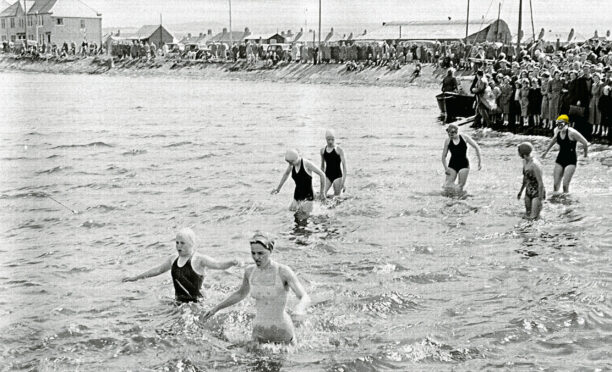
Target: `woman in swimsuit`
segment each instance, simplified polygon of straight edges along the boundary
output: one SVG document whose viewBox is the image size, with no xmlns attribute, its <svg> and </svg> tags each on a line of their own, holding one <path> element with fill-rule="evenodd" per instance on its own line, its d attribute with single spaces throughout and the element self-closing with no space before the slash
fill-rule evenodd
<svg viewBox="0 0 612 372">
<path fill-rule="evenodd" d="M 555 162 L 554 174 L 554 192 L 558 193 L 560 186 L 561 180 L 563 180 L 563 193 L 569 193 L 569 186 L 577 165 L 576 143 L 579 142 L 583 145 L 585 159 L 588 155 L 588 143 L 584 137 L 576 130 L 568 126 L 570 118 L 566 115 L 560 115 L 556 121 L 557 127 L 555 130 L 553 137 L 544 153 L 542 155 L 542 159 L 546 156 L 555 143 L 559 143 L 559 152 Z"/>
<path fill-rule="evenodd" d="M 285 161 L 289 164 L 285 171 L 277 188 L 273 189 L 271 194 L 276 194 L 280 191 L 290 174 L 295 183 L 294 197 L 289 209 L 297 214 L 302 213 L 307 215 L 312 212 L 314 196 L 312 185 L 312 172 L 316 173 L 320 179 L 320 196 L 321 200 L 325 200 L 325 174 L 311 162 L 299 156 L 297 150 L 287 150 L 285 156 Z"/>
<path fill-rule="evenodd" d="M 452 188 L 461 193 L 466 184 L 469 173 L 469 161 L 467 157 L 467 143 L 474 148 L 478 157 L 478 170 L 481 170 L 481 155 L 479 146 L 470 136 L 465 134 L 461 135 L 458 134 L 459 128 L 454 124 L 450 124 L 447 128 L 448 137 L 445 141 L 442 156 L 442 163 L 445 169 L 446 179 L 445 184 L 445 188 Z M 449 151 L 451 152 L 451 157 L 447 166 L 446 159 Z M 455 185 L 455 180 L 458 176 L 458 183 Z"/>
<path fill-rule="evenodd" d="M 257 233 L 250 239 L 251 252 L 255 265 L 248 266 L 245 271 L 241 287 L 222 302 L 215 306 L 204 315 L 203 320 L 206 321 L 220 310 L 233 305 L 243 300 L 249 293 L 256 299 L 256 316 L 253 322 L 253 340 L 262 343 L 282 343 L 287 344 L 296 342 L 294 326 L 292 320 L 286 311 L 287 295 L 290 288 L 300 300 L 293 312 L 294 318 L 303 318 L 310 303 L 310 299 L 296 275 L 290 267 L 272 261 L 270 257 L 274 248 L 274 242 L 264 233 Z"/>
<path fill-rule="evenodd" d="M 326 180 L 325 195 L 329 190 L 333 186 L 335 196 L 339 196 L 345 189 L 345 184 L 347 172 L 345 155 L 343 149 L 339 146 L 335 145 L 335 136 L 332 130 L 328 130 L 326 133 L 326 137 L 327 145 L 320 150 L 321 158 L 321 170 L 323 170 L 326 176 Z"/>
<path fill-rule="evenodd" d="M 166 272 L 171 271 L 175 292 L 175 297 L 178 302 L 197 302 L 203 296 L 200 292 L 204 277 L 205 268 L 218 269 L 224 270 L 242 263 L 238 260 L 222 261 L 218 261 L 208 256 L 196 253 L 196 243 L 195 234 L 190 228 L 184 228 L 177 233 L 175 242 L 178 255 L 173 255 L 167 258 L 162 264 L 136 276 L 123 278 L 122 282 L 129 282 L 156 276 Z"/>
<path fill-rule="evenodd" d="M 518 147 L 519 156 L 523 159 L 523 183 L 517 197 L 520 200 L 523 190 L 526 189 L 525 198 L 526 218 L 531 219 L 538 219 L 542 208 L 542 203 L 545 198 L 545 190 L 542 178 L 541 164 L 532 156 L 533 148 L 532 144 L 528 142 L 523 142 Z"/>
</svg>

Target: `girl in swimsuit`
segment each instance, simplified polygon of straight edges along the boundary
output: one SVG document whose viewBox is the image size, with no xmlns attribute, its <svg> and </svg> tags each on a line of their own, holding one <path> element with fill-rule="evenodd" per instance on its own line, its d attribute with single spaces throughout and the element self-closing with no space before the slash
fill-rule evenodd
<svg viewBox="0 0 612 372">
<path fill-rule="evenodd" d="M 481 155 L 479 146 L 470 136 L 465 134 L 461 135 L 458 134 L 459 128 L 454 124 L 450 124 L 447 128 L 448 137 L 445 141 L 442 156 L 442 163 L 445 169 L 446 179 L 445 184 L 445 188 L 453 188 L 459 193 L 463 192 L 469 173 L 469 161 L 467 157 L 467 143 L 474 148 L 478 157 L 478 170 L 481 170 Z M 451 158 L 447 166 L 446 162 L 447 153 L 451 151 Z M 458 184 L 454 183 L 458 176 Z"/>
<path fill-rule="evenodd" d="M 532 157 L 533 148 L 532 144 L 528 142 L 523 142 L 518 147 L 519 156 L 523 159 L 523 183 L 517 197 L 520 200 L 523 190 L 526 189 L 525 198 L 526 218 L 531 219 L 538 219 L 542 208 L 542 203 L 545 198 L 545 190 L 542 178 L 541 164 Z"/>
<path fill-rule="evenodd" d="M 141 274 L 135 276 L 123 278 L 122 282 L 129 282 L 156 276 L 166 272 L 171 271 L 175 292 L 175 297 L 178 302 L 197 302 L 202 296 L 200 291 L 204 277 L 205 268 L 218 269 L 224 270 L 230 267 L 241 264 L 240 260 L 218 261 L 208 256 L 196 253 L 196 241 L 195 234 L 190 228 L 184 228 L 177 233 L 175 242 L 178 255 L 173 255 L 167 258 L 159 265 Z"/>
<path fill-rule="evenodd" d="M 585 159 L 588 155 L 588 142 L 579 132 L 572 128 L 568 127 L 569 119 L 568 115 L 561 115 L 556 119 L 557 128 L 555 129 L 553 137 L 544 153 L 542 155 L 542 159 L 546 156 L 555 143 L 559 143 L 559 152 L 555 162 L 554 174 L 554 192 L 558 193 L 562 179 L 563 181 L 563 192 L 568 194 L 571 180 L 576 169 L 577 160 L 576 147 L 576 143 L 579 142 L 583 145 Z"/>
<path fill-rule="evenodd" d="M 335 196 L 339 196 L 345 189 L 345 184 L 347 172 L 345 155 L 343 149 L 335 145 L 335 136 L 332 130 L 328 130 L 326 133 L 326 146 L 320 150 L 321 158 L 321 168 L 324 172 L 326 176 L 326 180 L 325 195 L 329 190 L 333 186 Z"/>
<path fill-rule="evenodd" d="M 251 253 L 255 264 L 246 268 L 241 287 L 222 302 L 215 306 L 204 315 L 203 320 L 206 321 L 220 310 L 233 305 L 243 300 L 250 293 L 256 301 L 256 316 L 253 323 L 253 340 L 262 343 L 280 343 L 287 344 L 296 342 L 294 326 L 286 310 L 287 295 L 290 288 L 300 300 L 293 312 L 294 319 L 301 320 L 305 315 L 310 299 L 296 275 L 290 267 L 275 262 L 270 259 L 275 243 L 265 233 L 257 233 L 250 239 Z"/>
<path fill-rule="evenodd" d="M 273 189 L 271 194 L 276 194 L 280 191 L 290 174 L 295 183 L 294 197 L 289 209 L 296 212 L 296 216 L 304 214 L 306 218 L 312 212 L 314 195 L 312 184 L 312 172 L 316 173 L 320 179 L 320 197 L 322 201 L 325 200 L 325 174 L 311 162 L 299 156 L 297 150 L 287 150 L 285 156 L 285 161 L 289 164 L 285 171 L 277 188 Z"/>
</svg>

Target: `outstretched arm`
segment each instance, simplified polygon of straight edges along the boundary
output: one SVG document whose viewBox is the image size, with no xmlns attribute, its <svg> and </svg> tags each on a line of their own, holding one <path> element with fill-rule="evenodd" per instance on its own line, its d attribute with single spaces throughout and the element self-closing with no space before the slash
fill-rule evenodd
<svg viewBox="0 0 612 372">
<path fill-rule="evenodd" d="M 294 307 L 294 314 L 299 316 L 303 316 L 306 314 L 306 310 L 309 306 L 311 301 L 309 296 L 302 285 L 297 276 L 290 267 L 283 265 L 280 268 L 279 272 L 281 276 L 285 283 L 287 283 L 294 293 L 299 300 L 298 304 Z"/>
<path fill-rule="evenodd" d="M 589 143 L 588 142 L 579 132 L 572 128 L 568 128 L 568 135 L 570 135 L 570 138 L 581 143 L 583 145 L 584 155 L 585 158 L 588 157 L 588 147 Z"/>
<path fill-rule="evenodd" d="M 475 149 L 478 159 L 478 167 L 479 171 L 482 167 L 481 166 L 481 153 L 480 148 L 476 142 L 468 135 L 464 135 L 466 134 L 463 135 L 466 141 L 469 144 Z"/>
<path fill-rule="evenodd" d="M 311 162 L 305 159 L 304 160 L 304 164 L 306 168 L 312 172 L 316 173 L 319 176 L 320 180 L 320 197 L 323 201 L 326 197 L 325 193 L 325 189 L 326 177 L 323 171 L 317 167 Z"/>
<path fill-rule="evenodd" d="M 219 261 L 205 255 L 197 255 L 197 264 L 198 268 L 203 269 L 207 267 L 213 269 L 217 269 L 224 270 L 229 268 L 233 266 L 237 266 L 241 263 L 238 259 Z"/>
<path fill-rule="evenodd" d="M 248 294 L 250 290 L 250 286 L 248 278 L 247 270 L 245 270 L 241 287 L 227 298 L 207 312 L 206 312 L 202 318 L 202 321 L 207 321 L 210 317 L 214 316 L 217 312 L 227 307 L 229 307 L 243 300 Z"/>
<path fill-rule="evenodd" d="M 541 157 L 544 158 L 554 145 L 556 142 L 557 132 L 555 129 L 553 136 L 546 149 L 542 154 Z"/>
<path fill-rule="evenodd" d="M 272 194 L 276 194 L 279 192 L 291 173 L 291 169 L 292 167 L 290 164 L 285 171 L 277 188 L 273 189 L 271 193 Z"/>
<path fill-rule="evenodd" d="M 121 280 L 124 282 L 129 282 L 156 276 L 168 271 L 171 269 L 174 257 L 169 257 L 160 265 L 149 270 L 145 272 L 132 277 L 126 277 Z"/>
</svg>

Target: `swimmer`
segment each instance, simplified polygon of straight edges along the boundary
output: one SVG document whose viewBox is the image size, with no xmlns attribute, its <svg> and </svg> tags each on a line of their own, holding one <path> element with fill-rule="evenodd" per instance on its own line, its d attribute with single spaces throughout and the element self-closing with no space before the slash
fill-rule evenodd
<svg viewBox="0 0 612 372">
<path fill-rule="evenodd" d="M 343 149 L 335 144 L 335 136 L 333 131 L 327 129 L 325 136 L 327 144 L 320 152 L 321 158 L 321 170 L 325 172 L 326 179 L 325 196 L 333 185 L 334 192 L 334 196 L 338 196 L 345 190 L 345 186 L 347 171 L 345 155 Z"/>
<path fill-rule="evenodd" d="M 542 203 L 546 196 L 542 175 L 541 164 L 532 156 L 533 148 L 532 144 L 528 142 L 523 142 L 518 147 L 519 156 L 523 159 L 523 183 L 517 197 L 520 200 L 523 190 L 526 189 L 525 198 L 526 218 L 534 220 L 539 218 L 542 207 Z"/>
<path fill-rule="evenodd" d="M 250 293 L 256 301 L 256 316 L 253 322 L 253 331 L 252 336 L 254 341 L 262 343 L 278 343 L 287 344 L 296 342 L 294 326 L 291 318 L 286 311 L 287 297 L 290 288 L 299 300 L 293 312 L 295 320 L 302 320 L 310 303 L 309 297 L 296 275 L 290 267 L 273 261 L 270 257 L 276 244 L 266 233 L 256 233 L 250 240 L 251 254 L 255 265 L 251 265 L 246 268 L 240 288 L 205 314 L 202 319 L 205 321 L 215 315 L 218 311 L 242 301 Z"/>
<path fill-rule="evenodd" d="M 574 129 L 569 127 L 569 117 L 566 115 L 560 115 L 555 122 L 557 126 L 554 131 L 553 137 L 544 153 L 542 155 L 542 159 L 546 156 L 555 143 L 559 144 L 559 152 L 555 162 L 554 175 L 554 192 L 558 194 L 561 181 L 563 179 L 563 193 L 569 193 L 569 186 L 577 165 L 576 143 L 579 142 L 583 145 L 584 153 L 584 157 L 588 158 L 588 142 L 579 132 Z"/>
<path fill-rule="evenodd" d="M 175 297 L 178 302 L 197 302 L 202 297 L 201 288 L 204 278 L 205 268 L 225 270 L 233 266 L 237 266 L 241 265 L 240 260 L 218 261 L 208 256 L 200 254 L 196 252 L 196 241 L 195 234 L 190 228 L 184 228 L 177 233 L 175 242 L 178 255 L 173 255 L 167 258 L 162 264 L 136 276 L 123 278 L 122 282 L 129 282 L 156 276 L 166 272 L 170 270 L 175 290 Z"/>
<path fill-rule="evenodd" d="M 458 134 L 459 129 L 457 125 L 453 124 L 449 124 L 447 128 L 448 137 L 445 141 L 442 156 L 442 162 L 445 169 L 446 178 L 444 187 L 453 189 L 459 193 L 463 193 L 464 189 L 469 173 L 469 161 L 467 157 L 467 143 L 474 148 L 478 157 L 478 170 L 481 170 L 481 154 L 479 146 L 470 136 L 465 134 L 461 135 Z M 449 149 L 451 153 L 451 157 L 447 167 L 446 163 L 446 159 Z M 458 182 L 456 185 L 455 180 L 458 176 Z"/>
<path fill-rule="evenodd" d="M 289 164 L 282 177 L 278 187 L 272 190 L 271 194 L 278 194 L 290 174 L 295 183 L 294 197 L 289 209 L 297 214 L 303 214 L 308 215 L 312 212 L 313 206 L 314 194 L 312 184 L 312 172 L 316 173 L 320 179 L 320 197 L 323 202 L 326 198 L 325 193 L 325 174 L 310 161 L 299 156 L 297 150 L 287 150 L 285 156 L 285 161 Z"/>
</svg>

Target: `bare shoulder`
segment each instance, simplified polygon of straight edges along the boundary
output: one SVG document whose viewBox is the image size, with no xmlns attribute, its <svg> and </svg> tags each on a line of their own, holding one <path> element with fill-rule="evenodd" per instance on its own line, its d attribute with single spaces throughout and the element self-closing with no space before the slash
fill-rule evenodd
<svg viewBox="0 0 612 372">
<path fill-rule="evenodd" d="M 288 280 L 294 277 L 296 275 L 295 274 L 292 269 L 288 266 L 283 264 L 277 263 L 278 267 L 278 270 L 279 274 L 283 280 Z"/>
<path fill-rule="evenodd" d="M 326 147 L 326 146 L 322 148 L 321 147 L 320 154 L 323 155 L 324 154 Z"/>
<path fill-rule="evenodd" d="M 343 150 L 340 146 L 336 146 L 336 151 L 339 153 L 337 154 L 344 155 L 344 151 Z"/>
</svg>

